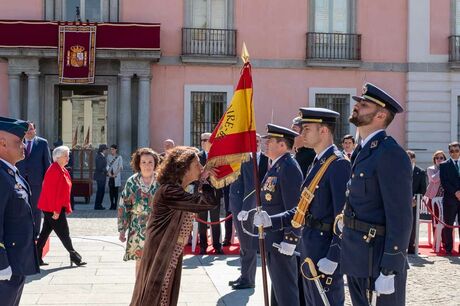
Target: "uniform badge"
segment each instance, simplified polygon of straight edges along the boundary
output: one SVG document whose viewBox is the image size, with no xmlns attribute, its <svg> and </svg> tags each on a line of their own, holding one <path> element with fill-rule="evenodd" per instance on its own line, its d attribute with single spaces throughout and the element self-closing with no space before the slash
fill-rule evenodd
<svg viewBox="0 0 460 306">
<path fill-rule="evenodd" d="M 14 176 L 14 172 L 10 169 L 7 170 L 9 175 Z"/>
<path fill-rule="evenodd" d="M 362 89 L 362 95 L 365 95 L 367 92 L 367 85 L 364 85 Z"/>
<path fill-rule="evenodd" d="M 272 195 L 270 193 L 266 193 L 265 196 L 266 201 L 271 201 L 272 199 Z"/>
<path fill-rule="evenodd" d="M 374 148 L 378 146 L 378 140 L 374 140 L 370 145 L 370 148 Z"/>
<path fill-rule="evenodd" d="M 320 161 L 320 165 L 323 165 L 326 161 L 325 157 L 324 159 L 323 157 Z"/>
<path fill-rule="evenodd" d="M 277 177 L 270 176 L 272 177 L 268 177 L 262 189 L 262 190 L 270 192 L 274 192 L 275 190 L 275 186 L 277 181 Z"/>
</svg>

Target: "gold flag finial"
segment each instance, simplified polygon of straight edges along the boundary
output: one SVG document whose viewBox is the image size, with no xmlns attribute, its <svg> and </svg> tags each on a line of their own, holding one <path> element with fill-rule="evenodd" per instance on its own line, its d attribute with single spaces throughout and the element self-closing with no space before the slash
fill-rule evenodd
<svg viewBox="0 0 460 306">
<path fill-rule="evenodd" d="M 250 62 L 249 61 L 249 54 L 245 44 L 245 42 L 243 42 L 242 50 L 241 55 L 241 57 L 244 63 Z"/>
</svg>

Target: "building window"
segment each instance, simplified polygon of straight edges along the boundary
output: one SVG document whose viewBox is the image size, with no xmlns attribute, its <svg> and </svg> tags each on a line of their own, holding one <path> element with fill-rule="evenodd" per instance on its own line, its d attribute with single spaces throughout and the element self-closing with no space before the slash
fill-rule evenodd
<svg viewBox="0 0 460 306">
<path fill-rule="evenodd" d="M 80 21 L 100 22 L 104 21 L 102 12 L 103 12 L 102 4 L 102 0 L 63 0 L 63 19 L 67 21 L 76 21 L 80 18 Z"/>
<path fill-rule="evenodd" d="M 214 92 L 192 91 L 190 98 L 191 105 L 190 128 L 190 144 L 196 147 L 200 147 L 200 134 L 206 132 L 212 132 L 223 115 L 226 109 L 227 101 L 227 92 Z"/>
<path fill-rule="evenodd" d="M 227 0 L 192 0 L 191 3 L 192 6 L 191 11 L 191 27 L 196 28 L 226 29 L 228 25 L 227 24 Z"/>
<path fill-rule="evenodd" d="M 350 10 L 350 5 L 349 0 L 314 0 L 315 9 L 314 12 L 314 32 L 331 33 L 349 33 L 351 25 L 349 12 Z"/>
<path fill-rule="evenodd" d="M 339 116 L 334 135 L 334 143 L 339 144 L 341 141 L 341 139 L 344 135 L 349 134 L 349 128 L 350 130 L 348 119 L 350 115 L 350 95 L 346 94 L 323 94 L 317 93 L 315 96 L 315 106 L 330 109 L 337 112 L 341 115 Z"/>
</svg>

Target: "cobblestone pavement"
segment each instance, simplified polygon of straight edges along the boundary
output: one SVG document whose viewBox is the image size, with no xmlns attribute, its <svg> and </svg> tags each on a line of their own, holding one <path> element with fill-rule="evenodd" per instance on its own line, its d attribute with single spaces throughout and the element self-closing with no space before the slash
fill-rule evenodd
<svg viewBox="0 0 460 306">
<path fill-rule="evenodd" d="M 76 249 L 81 252 L 88 265 L 82 268 L 69 268 L 68 255 L 57 238 L 52 236 L 50 252 L 45 259 L 51 265 L 44 267 L 41 274 L 28 278 L 21 305 L 128 305 L 134 283 L 134 262 L 122 262 L 124 247 L 117 239 L 116 211 L 93 211 L 92 204 L 84 205 L 77 205 L 77 209 L 69 218 L 70 231 Z M 237 256 L 185 256 L 179 305 L 205 305 L 263 305 L 263 298 L 260 265 L 258 269 L 255 290 L 231 291 L 226 282 L 237 278 L 239 262 Z M 409 260 L 411 268 L 408 273 L 407 298 L 407 305 L 460 305 L 460 257 L 427 257 L 411 256 Z M 347 294 L 346 305 L 352 305 Z M 422 232 L 420 237 L 426 237 L 426 231 Z"/>
</svg>

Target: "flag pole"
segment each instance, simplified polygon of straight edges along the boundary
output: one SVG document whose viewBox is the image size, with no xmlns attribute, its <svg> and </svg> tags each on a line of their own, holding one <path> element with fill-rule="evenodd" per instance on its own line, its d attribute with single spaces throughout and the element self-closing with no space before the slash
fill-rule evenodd
<svg viewBox="0 0 460 306">
<path fill-rule="evenodd" d="M 266 264 L 266 255 L 264 234 L 264 230 L 263 226 L 258 226 L 259 242 L 259 247 L 261 258 L 262 278 L 263 282 L 264 304 L 265 306 L 269 306 L 268 288 L 268 284 Z M 260 189 L 260 185 L 258 168 L 257 161 L 257 143 L 251 143 L 251 147 L 255 148 L 252 153 L 253 169 L 254 183 L 256 203 L 256 208 L 257 212 L 261 212 Z M 248 51 L 244 42 L 243 43 L 242 52 L 241 57 L 245 66 L 249 61 L 249 55 Z M 252 121 L 253 116 L 252 112 L 254 108 L 252 106 L 250 117 Z M 255 141 L 255 137 L 250 137 L 250 141 L 253 142 Z M 246 98 L 246 95 L 243 96 Z"/>
</svg>

